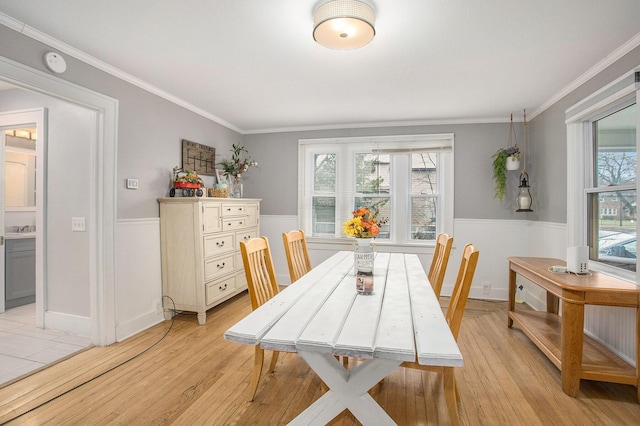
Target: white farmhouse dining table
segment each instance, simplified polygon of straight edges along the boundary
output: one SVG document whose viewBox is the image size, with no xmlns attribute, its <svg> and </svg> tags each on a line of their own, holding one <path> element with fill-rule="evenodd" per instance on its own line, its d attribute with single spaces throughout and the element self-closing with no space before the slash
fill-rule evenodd
<svg viewBox="0 0 640 426">
<path fill-rule="evenodd" d="M 423 365 L 458 367 L 463 365 L 463 358 L 417 255 L 397 253 L 377 253 L 374 262 L 374 293 L 367 296 L 356 293 L 353 251 L 339 251 L 227 330 L 224 335 L 225 340 L 252 345 L 259 345 L 264 349 L 298 353 L 325 383 L 329 390 L 291 421 L 290 425 L 325 425 L 347 408 L 363 425 L 396 425 L 394 421 L 368 393 L 371 388 L 405 361 L 416 361 Z M 333 355 L 361 358 L 365 360 L 352 369 L 345 368 Z"/>
</svg>

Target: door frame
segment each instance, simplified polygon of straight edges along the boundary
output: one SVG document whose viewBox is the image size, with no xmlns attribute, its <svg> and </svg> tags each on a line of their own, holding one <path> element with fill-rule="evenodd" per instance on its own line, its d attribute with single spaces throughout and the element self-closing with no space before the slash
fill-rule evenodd
<svg viewBox="0 0 640 426">
<path fill-rule="evenodd" d="M 115 248 L 117 180 L 117 131 L 118 101 L 115 99 L 14 61 L 10 59 L 0 56 L 0 79 L 16 86 L 82 106 L 94 112 L 94 136 L 90 142 L 92 150 L 91 173 L 92 187 L 90 193 L 91 206 L 90 221 L 96 225 L 89 233 L 90 269 L 90 302 L 91 340 L 94 345 L 105 346 L 115 342 L 116 337 L 115 304 Z"/>
</svg>

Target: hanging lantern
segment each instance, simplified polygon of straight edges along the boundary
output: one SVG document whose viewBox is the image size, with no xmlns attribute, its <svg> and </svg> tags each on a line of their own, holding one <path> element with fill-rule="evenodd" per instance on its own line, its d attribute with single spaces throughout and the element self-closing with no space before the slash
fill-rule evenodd
<svg viewBox="0 0 640 426">
<path fill-rule="evenodd" d="M 518 208 L 515 212 L 532 212 L 531 207 L 532 203 L 532 199 L 529 188 L 530 188 L 528 179 L 529 179 L 528 175 L 524 169 L 520 176 L 519 193 L 516 201 Z"/>
<path fill-rule="evenodd" d="M 532 212 L 531 206 L 532 204 L 532 199 L 530 191 L 529 177 L 526 171 L 526 161 L 523 161 L 524 165 L 519 178 L 519 191 L 516 202 L 518 208 L 515 212 Z M 526 128 L 527 124 L 526 115 L 526 110 L 524 110 L 523 125 L 523 139 L 524 143 L 523 150 L 523 160 L 526 160 Z"/>
</svg>

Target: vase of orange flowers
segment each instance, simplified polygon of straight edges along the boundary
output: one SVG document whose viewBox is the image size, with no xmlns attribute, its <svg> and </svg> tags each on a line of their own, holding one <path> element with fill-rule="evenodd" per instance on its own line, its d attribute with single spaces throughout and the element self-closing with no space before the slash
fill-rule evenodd
<svg viewBox="0 0 640 426">
<path fill-rule="evenodd" d="M 375 255 L 371 243 L 374 237 L 378 235 L 380 231 L 380 223 L 377 218 L 378 210 L 372 213 L 368 208 L 362 207 L 357 210 L 352 212 L 353 217 L 343 224 L 343 233 L 356 238 L 357 246 L 354 252 L 354 270 L 356 277 L 356 289 L 359 294 L 372 294 L 374 281 L 373 268 Z"/>
</svg>

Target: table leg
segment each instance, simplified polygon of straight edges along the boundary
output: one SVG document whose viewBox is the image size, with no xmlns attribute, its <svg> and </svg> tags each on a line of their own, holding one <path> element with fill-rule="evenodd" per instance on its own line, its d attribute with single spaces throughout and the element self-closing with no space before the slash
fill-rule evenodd
<svg viewBox="0 0 640 426">
<path fill-rule="evenodd" d="M 558 314 L 559 310 L 559 301 L 558 297 L 551 293 L 552 292 L 547 291 L 546 298 L 546 304 L 547 312 L 549 313 Z"/>
<path fill-rule="evenodd" d="M 390 360 L 377 358 L 365 361 L 351 370 L 346 370 L 332 355 L 313 352 L 300 351 L 298 353 L 316 373 L 329 388 L 327 392 L 304 411 L 291 421 L 290 425 L 325 425 L 339 414 L 346 408 L 364 425 L 397 425 L 367 392 L 372 387 L 387 375 L 400 367 L 401 361 Z"/>
<path fill-rule="evenodd" d="M 562 304 L 561 347 L 561 371 L 562 389 L 568 395 L 576 397 L 579 392 L 582 360 L 584 333 L 584 304 L 578 303 L 572 303 L 563 299 Z"/>
<path fill-rule="evenodd" d="M 516 283 L 516 272 L 509 268 L 509 291 L 508 308 L 508 312 L 513 312 L 515 309 L 515 305 Z M 512 318 L 508 315 L 508 327 L 512 327 L 513 323 Z"/>
<path fill-rule="evenodd" d="M 454 426 L 460 425 L 457 407 L 457 400 L 459 396 L 457 392 L 454 369 L 453 367 L 445 367 L 443 372 L 444 388 L 445 397 L 448 410 L 450 418 L 450 423 Z"/>
</svg>

